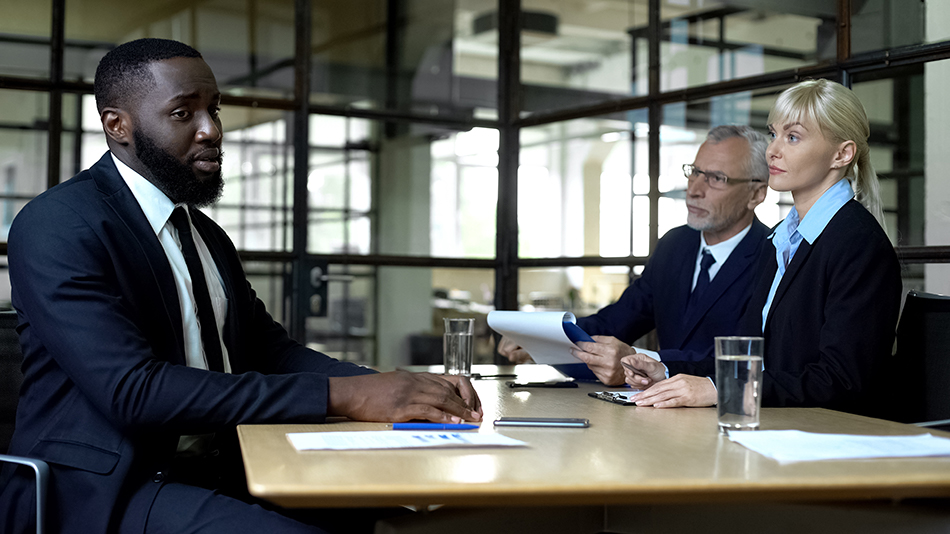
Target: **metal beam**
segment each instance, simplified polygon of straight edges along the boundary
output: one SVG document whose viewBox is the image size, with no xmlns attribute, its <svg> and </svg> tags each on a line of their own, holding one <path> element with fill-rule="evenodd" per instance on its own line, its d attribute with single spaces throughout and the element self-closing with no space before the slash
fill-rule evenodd
<svg viewBox="0 0 950 534">
<path fill-rule="evenodd" d="M 650 187 L 648 196 L 650 209 L 649 218 L 649 249 L 652 255 L 659 238 L 658 209 L 660 195 L 659 188 L 660 162 L 660 127 L 662 123 L 662 103 L 654 97 L 660 94 L 660 68 L 661 63 L 660 36 L 660 28 L 662 23 L 660 13 L 660 0 L 650 0 L 649 6 L 648 77 L 648 122 L 649 126 L 648 139 L 648 171 L 650 182 Z"/>
<path fill-rule="evenodd" d="M 49 101 L 47 161 L 47 188 L 53 187 L 60 182 L 62 136 L 62 106 L 63 92 L 60 86 L 63 80 L 64 67 L 65 43 L 65 0 L 54 0 L 52 4 L 51 22 L 50 63 L 50 80 L 52 87 L 49 96 Z"/>
<path fill-rule="evenodd" d="M 306 343 L 306 318 L 309 305 L 309 273 L 307 257 L 308 231 L 308 213 L 309 201 L 307 184 L 309 167 L 309 104 L 311 61 L 310 53 L 311 31 L 311 0 L 295 0 L 295 81 L 294 85 L 295 111 L 293 121 L 294 178 L 293 183 L 293 278 L 291 298 L 290 335 L 300 343 Z"/>
<path fill-rule="evenodd" d="M 517 214 L 518 174 L 520 143 L 520 128 L 517 124 L 521 109 L 520 86 L 520 38 L 522 22 L 521 0 L 499 0 L 498 16 L 499 20 L 498 89 L 499 143 L 498 186 L 496 221 L 496 260 L 498 264 L 495 275 L 495 307 L 499 310 L 516 310 L 518 306 L 518 271 L 516 263 L 518 252 L 518 225 Z"/>
<path fill-rule="evenodd" d="M 654 95 L 623 98 L 602 103 L 544 113 L 537 113 L 523 118 L 518 122 L 522 128 L 576 119 L 617 113 L 647 107 L 652 100 L 662 105 L 670 103 L 703 99 L 743 91 L 750 91 L 795 83 L 807 78 L 840 78 L 841 72 L 862 73 L 933 61 L 950 59 L 950 40 L 937 43 L 907 46 L 898 49 L 862 54 L 839 64 L 825 64 L 796 68 L 694 87 L 670 91 Z"/>
</svg>

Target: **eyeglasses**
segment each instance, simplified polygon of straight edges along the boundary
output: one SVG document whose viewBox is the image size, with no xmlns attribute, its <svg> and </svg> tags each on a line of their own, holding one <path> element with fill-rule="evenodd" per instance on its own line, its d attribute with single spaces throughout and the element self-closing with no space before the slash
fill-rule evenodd
<svg viewBox="0 0 950 534">
<path fill-rule="evenodd" d="M 684 176 L 690 181 L 692 181 L 701 174 L 709 188 L 721 190 L 726 188 L 729 183 L 756 182 L 763 182 L 763 180 L 757 179 L 740 179 L 730 178 L 721 172 L 713 171 L 704 171 L 691 164 L 684 164 L 683 167 Z"/>
</svg>

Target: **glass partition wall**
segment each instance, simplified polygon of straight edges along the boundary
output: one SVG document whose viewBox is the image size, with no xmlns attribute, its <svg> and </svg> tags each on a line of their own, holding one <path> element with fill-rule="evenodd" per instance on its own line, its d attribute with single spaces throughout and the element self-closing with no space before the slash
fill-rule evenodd
<svg viewBox="0 0 950 534">
<path fill-rule="evenodd" d="M 685 223 L 683 163 L 690 163 L 707 130 L 721 124 L 747 124 L 764 131 L 769 107 L 781 90 L 801 79 L 825 77 L 850 85 L 866 105 L 871 121 L 872 160 L 881 177 L 888 232 L 902 259 L 906 287 L 950 295 L 950 225 L 945 224 L 950 186 L 938 164 L 950 112 L 941 97 L 950 79 L 950 7 L 941 1 L 849 0 L 814 2 L 767 0 L 618 0 L 604 3 L 551 0 L 358 0 L 196 0 L 131 3 L 114 0 L 40 0 L 6 6 L 0 24 L 0 196 L 2 203 L 0 301 L 10 304 L 4 242 L 13 217 L 29 199 L 98 160 L 106 150 L 91 87 L 98 59 L 115 45 L 139 37 L 174 38 L 195 46 L 213 69 L 223 93 L 225 194 L 207 213 L 226 229 L 242 256 L 250 282 L 272 313 L 296 338 L 331 355 L 384 369 L 440 362 L 442 317 L 476 317 L 476 362 L 497 361 L 485 318 L 491 309 L 568 310 L 583 316 L 614 300 L 640 271 L 665 231 Z M 771 226 L 790 209 L 790 197 L 771 191 L 756 215 Z"/>
</svg>

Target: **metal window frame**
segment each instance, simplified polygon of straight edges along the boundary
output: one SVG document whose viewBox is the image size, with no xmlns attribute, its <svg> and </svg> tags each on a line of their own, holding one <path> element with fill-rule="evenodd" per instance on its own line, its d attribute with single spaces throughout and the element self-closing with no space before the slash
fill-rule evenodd
<svg viewBox="0 0 950 534">
<path fill-rule="evenodd" d="M 520 146 L 520 132 L 523 128 L 644 108 L 648 110 L 650 133 L 648 139 L 650 187 L 649 249 L 652 253 L 658 238 L 659 125 L 664 104 L 687 102 L 738 92 L 774 87 L 816 77 L 830 77 L 848 85 L 852 74 L 887 70 L 896 67 L 950 59 L 950 41 L 921 44 L 855 55 L 851 51 L 851 0 L 837 0 L 837 45 L 835 61 L 665 92 L 660 91 L 660 46 L 663 24 L 660 14 L 660 0 L 649 0 L 648 37 L 648 92 L 645 96 L 625 97 L 594 104 L 527 114 L 523 113 L 520 49 L 520 30 L 523 18 L 522 0 L 497 0 L 499 44 L 497 90 L 498 120 L 448 115 L 431 115 L 391 109 L 377 110 L 318 105 L 309 102 L 309 83 L 311 72 L 311 28 L 312 0 L 294 0 L 295 18 L 294 97 L 288 99 L 225 95 L 221 100 L 225 105 L 293 111 L 293 155 L 295 163 L 293 191 L 293 249 L 290 253 L 241 251 L 242 260 L 292 264 L 295 299 L 290 307 L 289 329 L 296 339 L 304 339 L 307 302 L 301 297 L 303 284 L 309 284 L 306 266 L 320 260 L 332 264 L 436 268 L 495 269 L 495 304 L 498 309 L 518 309 L 518 269 L 581 266 L 632 266 L 645 264 L 648 257 L 629 256 L 613 258 L 595 257 L 522 258 L 518 256 L 517 180 Z M 306 251 L 309 212 L 306 185 L 309 149 L 309 118 L 313 113 L 375 120 L 385 124 L 426 123 L 466 129 L 476 127 L 499 129 L 499 151 L 496 256 L 492 259 L 452 258 L 390 255 L 310 254 Z M 47 186 L 58 184 L 62 169 L 62 99 L 65 94 L 89 94 L 92 90 L 91 84 L 63 80 L 63 64 L 66 46 L 75 46 L 65 40 L 65 0 L 52 0 L 49 80 L 0 76 L 0 88 L 49 93 Z M 896 247 L 903 263 L 950 263 L 950 246 Z M 387 0 L 387 13 L 401 13 L 401 0 Z M 399 24 L 388 24 L 389 41 L 398 42 Z M 6 255 L 6 243 L 0 243 L 0 254 Z"/>
</svg>

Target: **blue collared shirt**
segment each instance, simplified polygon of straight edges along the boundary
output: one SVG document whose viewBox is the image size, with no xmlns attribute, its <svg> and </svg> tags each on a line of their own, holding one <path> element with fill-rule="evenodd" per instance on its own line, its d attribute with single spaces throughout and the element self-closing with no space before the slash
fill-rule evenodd
<svg viewBox="0 0 950 534">
<path fill-rule="evenodd" d="M 766 303 L 762 311 L 762 328 L 763 332 L 774 297 L 788 266 L 804 238 L 811 246 L 820 235 L 837 212 L 855 196 L 848 179 L 842 179 L 825 191 L 808 212 L 804 219 L 800 219 L 797 209 L 793 207 L 786 218 L 780 223 L 769 237 L 775 249 L 777 268 Z"/>
</svg>

